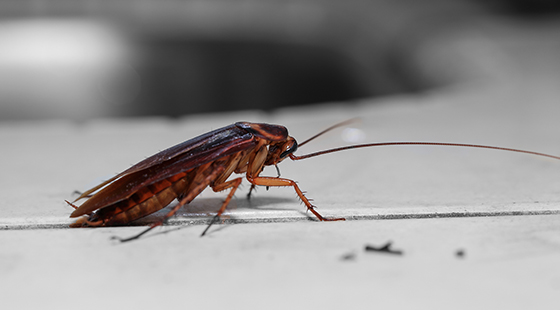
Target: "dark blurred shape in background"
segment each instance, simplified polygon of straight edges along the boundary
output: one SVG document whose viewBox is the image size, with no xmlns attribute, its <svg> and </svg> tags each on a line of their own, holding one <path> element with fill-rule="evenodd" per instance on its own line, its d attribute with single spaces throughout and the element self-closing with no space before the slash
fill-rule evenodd
<svg viewBox="0 0 560 310">
<path fill-rule="evenodd" d="M 170 116 L 192 113 L 246 109 L 271 109 L 279 107 L 331 101 L 338 101 L 370 96 L 370 91 L 360 81 L 352 67 L 357 65 L 339 53 L 316 46 L 277 42 L 262 42 L 247 40 L 215 40 L 152 37 L 146 48 L 148 58 L 140 67 L 142 79 L 146 93 L 140 98 L 142 110 L 133 111 L 134 114 L 160 114 L 168 110 Z"/>
<path fill-rule="evenodd" d="M 555 1 L 494 0 L 490 1 L 459 0 L 335 1 L 304 0 L 296 1 L 266 0 L 160 0 L 124 1 L 95 0 L 81 1 L 52 0 L 48 1 L 4 1 L 0 3 L 0 120 L 63 118 L 77 120 L 104 117 L 158 115 L 176 117 L 187 114 L 248 109 L 273 110 L 279 107 L 337 101 L 353 101 L 361 98 L 419 91 L 455 82 L 489 68 L 457 64 L 450 65 L 422 43 L 436 35 L 454 28 L 463 29 L 496 15 L 554 15 L 560 7 Z"/>
<path fill-rule="evenodd" d="M 480 3 L 494 8 L 497 11 L 505 13 L 527 16 L 556 15 L 560 10 L 560 2 L 553 0 L 481 0 Z"/>
</svg>

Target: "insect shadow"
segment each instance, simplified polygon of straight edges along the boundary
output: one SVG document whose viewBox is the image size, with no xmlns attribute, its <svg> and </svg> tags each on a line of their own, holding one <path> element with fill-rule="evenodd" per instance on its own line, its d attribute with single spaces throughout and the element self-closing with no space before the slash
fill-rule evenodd
<svg viewBox="0 0 560 310">
<path fill-rule="evenodd" d="M 191 224 L 186 226 L 197 225 L 207 225 L 223 201 L 223 198 L 198 198 L 191 203 L 180 208 L 176 214 L 166 222 L 167 226 Z M 257 197 L 253 196 L 249 199 L 243 198 L 233 199 L 228 210 L 270 210 L 285 211 L 294 209 L 288 206 L 284 207 L 279 207 L 275 205 L 284 205 L 293 204 L 298 200 L 294 198 L 278 197 Z M 168 209 L 173 208 L 175 204 L 169 206 L 145 217 L 129 223 L 128 226 L 143 226 L 150 225 L 156 222 L 164 220 L 166 215 L 169 211 Z M 224 223 L 228 224 L 244 222 L 242 219 L 236 219 L 235 214 L 227 213 L 223 214 Z M 252 222 L 259 222 L 258 218 Z"/>
</svg>

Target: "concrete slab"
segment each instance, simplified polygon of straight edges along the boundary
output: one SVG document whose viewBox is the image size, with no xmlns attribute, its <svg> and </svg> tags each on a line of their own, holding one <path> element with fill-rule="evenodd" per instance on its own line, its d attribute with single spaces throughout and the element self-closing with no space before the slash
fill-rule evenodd
<svg viewBox="0 0 560 310">
<path fill-rule="evenodd" d="M 81 125 L 62 122 L 1 124 L 0 139 L 4 150 L 0 177 L 2 202 L 0 211 L 1 273 L 0 289 L 4 303 L 26 308 L 97 308 L 101 306 L 146 308 L 175 306 L 216 308 L 226 306 L 253 308 L 319 307 L 328 309 L 369 305 L 387 308 L 525 308 L 536 305 L 552 309 L 560 289 L 560 271 L 557 266 L 560 255 L 559 162 L 545 158 L 496 151 L 435 147 L 399 147 L 349 151 L 297 162 L 286 161 L 280 165 L 282 176 L 297 180 L 325 216 L 347 216 L 347 223 L 314 223 L 290 189 L 259 190 L 250 202 L 244 198 L 248 185 L 240 191 L 225 218 L 227 224 L 214 226 L 207 237 L 199 238 L 205 224 L 225 195 L 208 191 L 183 210 L 168 225 L 134 243 L 118 244 L 110 236 L 130 236 L 143 228 L 65 229 L 71 209 L 64 202 L 76 190 L 83 190 L 155 152 L 193 136 L 241 119 L 285 124 L 300 141 L 335 122 L 359 115 L 363 122 L 351 126 L 359 141 L 420 140 L 476 143 L 521 148 L 560 154 L 560 146 L 549 142 L 560 135 L 560 129 L 555 126 L 556 105 L 533 105 L 529 116 L 521 104 L 512 107 L 503 90 L 472 93 L 468 89 L 448 101 L 441 93 L 422 102 L 412 97 L 393 98 L 391 104 L 369 102 L 327 105 L 317 108 L 284 110 L 270 116 L 256 113 L 197 116 L 174 121 L 155 119 L 99 121 Z M 303 153 L 346 144 L 347 133 L 340 129 L 298 150 Z M 404 256 L 364 252 L 365 245 L 381 246 L 390 241 Z M 153 216 L 138 223 L 151 223 Z M 275 176 L 274 168 L 264 173 Z"/>
<path fill-rule="evenodd" d="M 560 215 L 534 216 L 352 221 L 333 223 L 315 223 L 309 222 L 230 225 L 219 226 L 206 237 L 200 238 L 200 226 L 165 227 L 137 242 L 121 244 L 110 240 L 110 236 L 128 236 L 139 231 L 138 227 L 87 229 L 6 230 L 1 232 L 2 253 L 0 257 L 2 278 L 0 285 L 3 303 L 24 308 L 57 309 L 75 307 L 90 309 L 102 307 L 147 309 L 164 307 L 205 308 L 216 309 L 225 307 L 257 309 L 315 308 L 336 309 L 341 307 L 360 308 L 367 306 L 394 309 L 451 309 L 496 308 L 523 309 L 528 308 L 555 309 L 560 288 L 560 270 L 556 267 L 560 257 Z M 402 256 L 364 251 L 366 245 L 380 246 L 392 240 L 394 249 L 403 251 Z M 464 256 L 456 255 L 463 250 Z"/>
<path fill-rule="evenodd" d="M 240 120 L 283 124 L 300 141 L 339 121 L 358 116 L 362 122 L 351 126 L 352 131 L 337 130 L 298 150 L 301 154 L 352 143 L 383 141 L 436 141 L 486 144 L 560 154 L 558 116 L 560 111 L 557 72 L 543 74 L 513 68 L 508 78 L 474 81 L 427 93 L 283 110 L 268 114 L 257 112 L 191 116 L 176 120 L 158 119 L 108 119 L 79 124 L 63 121 L 0 124 L 1 159 L 0 164 L 0 288 L 2 304 L 20 308 L 126 308 L 183 307 L 268 309 L 360 307 L 454 309 L 491 308 L 524 309 L 529 308 L 556 309 L 560 286 L 560 190 L 560 161 L 527 155 L 486 150 L 442 147 L 393 147 L 348 151 L 296 162 L 285 161 L 280 166 L 283 177 L 295 179 L 314 201 L 322 215 L 348 217 L 347 222 L 317 223 L 305 211 L 290 188 L 259 190 L 251 201 L 245 200 L 246 185 L 236 196 L 222 224 L 214 226 L 205 238 L 198 237 L 225 195 L 206 191 L 169 223 L 135 242 L 120 244 L 110 238 L 114 236 L 128 237 L 144 228 L 67 229 L 71 209 L 63 200 L 74 198 L 73 191 L 84 190 L 156 152 L 194 136 Z M 404 255 L 364 252 L 365 245 L 382 246 L 389 242 Z M 138 225 L 152 223 L 163 212 L 139 221 Z M 267 169 L 263 174 L 275 176 L 275 169 Z"/>
</svg>

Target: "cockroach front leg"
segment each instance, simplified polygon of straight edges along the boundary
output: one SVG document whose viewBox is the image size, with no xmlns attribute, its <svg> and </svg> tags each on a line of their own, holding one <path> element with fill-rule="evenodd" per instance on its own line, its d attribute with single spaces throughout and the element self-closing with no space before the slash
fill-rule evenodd
<svg viewBox="0 0 560 310">
<path fill-rule="evenodd" d="M 312 205 L 308 199 L 303 193 L 295 181 L 289 179 L 270 177 L 251 177 L 247 176 L 248 181 L 253 185 L 270 186 L 280 187 L 281 186 L 289 186 L 293 187 L 299 197 L 303 202 L 306 206 L 308 210 L 312 212 L 320 221 L 336 221 L 345 220 L 345 218 L 326 218 L 321 215 L 315 210 L 315 206 Z"/>
</svg>

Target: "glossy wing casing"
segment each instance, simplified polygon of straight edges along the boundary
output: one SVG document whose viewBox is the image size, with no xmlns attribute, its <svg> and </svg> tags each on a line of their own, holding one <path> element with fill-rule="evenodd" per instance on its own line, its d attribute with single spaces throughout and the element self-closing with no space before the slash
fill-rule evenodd
<svg viewBox="0 0 560 310">
<path fill-rule="evenodd" d="M 96 210 L 128 198 L 140 189 L 161 180 L 229 155 L 254 147 L 257 143 L 254 131 L 247 127 L 247 123 L 237 123 L 207 133 L 181 143 L 160 152 L 142 161 L 103 183 L 83 193 L 77 200 L 85 197 L 99 190 L 96 194 L 87 200 L 77 209 L 69 217 L 76 217 L 90 213 Z M 257 132 L 256 136 L 260 136 Z"/>
</svg>

